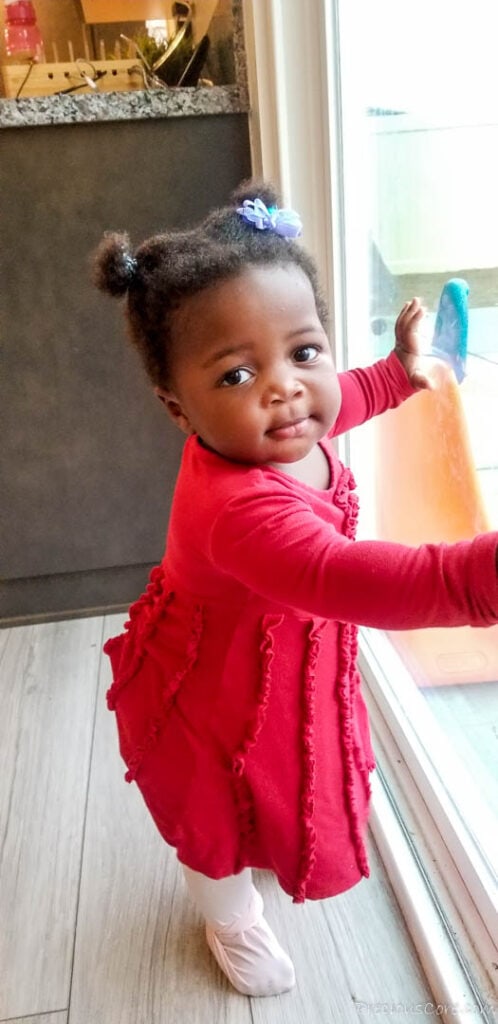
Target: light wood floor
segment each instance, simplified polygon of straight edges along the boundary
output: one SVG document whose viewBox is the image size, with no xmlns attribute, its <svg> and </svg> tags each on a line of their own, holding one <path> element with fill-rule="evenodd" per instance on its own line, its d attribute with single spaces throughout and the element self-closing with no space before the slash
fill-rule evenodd
<svg viewBox="0 0 498 1024">
<path fill-rule="evenodd" d="M 109 682 L 108 660 L 101 653 L 103 639 L 121 630 L 122 615 L 14 628 L 0 632 L 1 711 L 0 728 L 0 1020 L 28 1024 L 199 1024 L 348 1024 L 369 1018 L 420 1024 L 420 1005 L 432 997 L 375 849 L 371 846 L 372 878 L 341 897 L 296 908 L 268 874 L 258 873 L 257 882 L 265 898 L 268 919 L 295 961 L 299 984 L 292 993 L 269 999 L 250 1000 L 231 991 L 205 945 L 200 921 L 185 893 L 173 852 L 161 841 L 135 788 L 123 782 L 124 769 L 117 751 L 114 717 L 106 710 L 104 695 Z"/>
</svg>

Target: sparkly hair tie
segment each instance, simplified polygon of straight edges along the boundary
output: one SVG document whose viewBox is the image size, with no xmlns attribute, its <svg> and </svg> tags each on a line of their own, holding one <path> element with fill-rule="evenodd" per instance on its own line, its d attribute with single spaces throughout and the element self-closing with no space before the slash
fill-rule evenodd
<svg viewBox="0 0 498 1024">
<path fill-rule="evenodd" d="M 128 275 L 131 279 L 135 275 L 137 268 L 137 259 L 129 254 L 124 254 L 123 259 L 124 265 Z"/>
<path fill-rule="evenodd" d="M 242 207 L 237 208 L 237 213 L 248 223 L 260 230 L 270 230 L 286 238 L 296 238 L 302 233 L 302 223 L 298 214 L 290 209 L 281 209 L 274 207 L 267 208 L 261 199 L 257 198 L 253 200 L 244 200 Z"/>
</svg>

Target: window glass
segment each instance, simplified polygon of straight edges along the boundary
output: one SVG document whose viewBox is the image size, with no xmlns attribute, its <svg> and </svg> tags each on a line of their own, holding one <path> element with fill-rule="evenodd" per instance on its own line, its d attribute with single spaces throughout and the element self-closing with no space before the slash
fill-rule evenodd
<svg viewBox="0 0 498 1024">
<path fill-rule="evenodd" d="M 394 322 L 403 302 L 418 294 L 428 309 L 423 329 L 424 351 L 438 383 L 434 393 L 418 396 L 351 436 L 351 460 L 363 494 L 362 533 L 412 544 L 457 541 L 498 526 L 498 64 L 494 55 L 498 26 L 498 8 L 494 0 L 477 0 L 462 18 L 450 0 L 420 0 L 416 5 L 396 0 L 376 0 L 361 7 L 362 31 L 358 33 L 358 5 L 340 2 L 341 58 L 347 289 L 349 311 L 347 365 L 366 364 L 389 353 L 394 343 Z M 416 688 L 449 738 L 488 821 L 498 809 L 498 627 L 424 630 L 389 635 L 409 670 Z M 488 862 L 498 869 L 496 843 L 484 825 L 478 837 Z M 449 773 L 445 783 L 457 803 L 463 799 Z"/>
</svg>

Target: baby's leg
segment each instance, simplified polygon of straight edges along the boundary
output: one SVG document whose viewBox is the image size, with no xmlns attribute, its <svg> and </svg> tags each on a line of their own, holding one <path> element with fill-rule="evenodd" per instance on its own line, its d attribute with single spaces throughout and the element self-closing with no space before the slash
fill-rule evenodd
<svg viewBox="0 0 498 1024">
<path fill-rule="evenodd" d="M 290 959 L 280 946 L 264 918 L 262 897 L 252 884 L 252 875 L 250 869 L 245 869 L 241 873 L 218 880 L 211 879 L 182 865 L 187 886 L 191 896 L 206 921 L 206 936 L 208 944 L 219 965 L 235 988 L 243 994 L 255 996 L 277 995 L 290 989 L 295 983 L 294 969 Z"/>
</svg>

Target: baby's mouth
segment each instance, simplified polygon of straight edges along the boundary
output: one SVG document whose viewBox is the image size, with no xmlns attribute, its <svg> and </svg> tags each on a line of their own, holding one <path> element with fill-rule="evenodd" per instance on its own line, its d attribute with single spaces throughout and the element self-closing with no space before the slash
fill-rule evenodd
<svg viewBox="0 0 498 1024">
<path fill-rule="evenodd" d="M 309 421 L 310 417 L 306 416 L 286 421 L 268 430 L 267 434 L 276 439 L 284 439 L 303 436 L 307 431 Z"/>
</svg>

